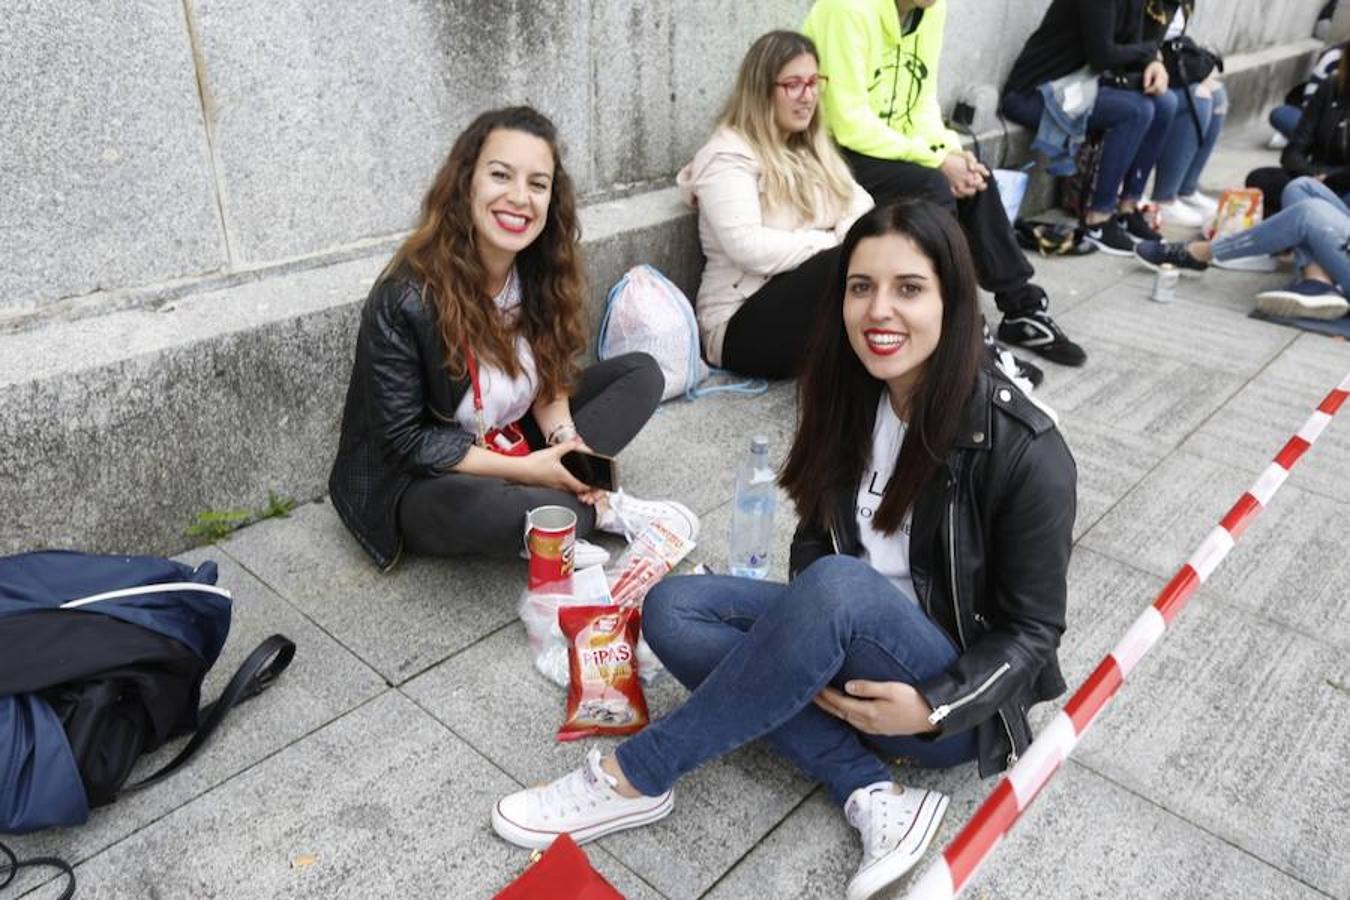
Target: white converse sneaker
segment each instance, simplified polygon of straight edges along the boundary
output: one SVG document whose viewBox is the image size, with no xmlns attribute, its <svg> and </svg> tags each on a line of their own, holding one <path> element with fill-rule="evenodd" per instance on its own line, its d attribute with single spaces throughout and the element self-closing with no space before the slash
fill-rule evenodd
<svg viewBox="0 0 1350 900">
<path fill-rule="evenodd" d="M 659 521 L 677 535 L 695 542 L 699 532 L 699 519 L 687 506 L 674 501 L 643 501 L 619 490 L 609 493 L 605 512 L 597 517 L 596 528 L 607 532 L 620 535 L 631 541 L 650 522 Z"/>
<path fill-rule="evenodd" d="M 561 833 L 569 833 L 577 843 L 584 843 L 616 831 L 648 824 L 664 818 L 673 809 L 673 791 L 668 791 L 656 797 L 625 798 L 616 791 L 617 780 L 603 771 L 600 765 L 600 751 L 592 748 L 580 768 L 546 785 L 518 791 L 499 800 L 492 811 L 491 822 L 496 833 L 509 842 L 525 848 L 547 848 Z"/>
<path fill-rule="evenodd" d="M 876 783 L 854 791 L 845 803 L 845 815 L 850 824 L 859 830 L 863 847 L 862 859 L 859 868 L 847 886 L 847 900 L 864 900 L 904 875 L 919 861 L 936 834 L 949 803 L 949 797 L 938 792 L 898 785 L 888 781 Z"/>
</svg>

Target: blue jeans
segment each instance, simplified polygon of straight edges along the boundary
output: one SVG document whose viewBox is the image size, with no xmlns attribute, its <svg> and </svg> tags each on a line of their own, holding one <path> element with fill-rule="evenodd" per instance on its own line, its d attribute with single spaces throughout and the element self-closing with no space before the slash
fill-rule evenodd
<svg viewBox="0 0 1350 900">
<path fill-rule="evenodd" d="M 1215 258 L 1222 261 L 1247 256 L 1276 253 L 1293 248 L 1299 269 L 1313 262 L 1322 267 L 1343 292 L 1350 293 L 1350 206 L 1322 183 L 1311 177 L 1294 179 L 1283 191 L 1281 211 L 1249 229 L 1214 241 L 1211 248 Z"/>
<path fill-rule="evenodd" d="M 1087 124 L 1088 130 L 1105 132 L 1096 184 L 1090 208 L 1095 212 L 1110 212 L 1115 210 L 1118 200 L 1138 200 L 1163 148 L 1163 140 L 1177 112 L 1177 98 L 1170 91 L 1158 96 L 1149 96 L 1139 92 L 1101 86 Z M 1010 93 L 1004 96 L 1001 109 L 1008 118 L 1033 130 L 1038 128 L 1044 102 L 1038 90 L 1025 93 Z"/>
<path fill-rule="evenodd" d="M 942 673 L 954 663 L 959 652 L 949 637 L 905 594 L 861 560 L 846 556 L 828 556 L 815 562 L 788 585 L 722 576 L 687 576 L 667 579 L 652 590 L 644 604 L 643 629 L 646 639 L 673 675 L 692 692 L 684 704 L 616 748 L 617 761 L 630 782 L 645 795 L 658 795 L 700 765 L 760 737 L 812 777 L 822 782 L 841 805 L 855 789 L 891 778 L 880 756 L 901 757 L 927 767 L 950 767 L 976 758 L 977 744 L 974 729 L 940 739 L 864 735 L 811 703 L 826 684 L 839 688 L 850 678 L 917 683 Z"/>
<path fill-rule="evenodd" d="M 1199 178 L 1218 140 L 1228 110 L 1228 96 L 1223 85 L 1216 87 L 1211 97 L 1196 96 L 1196 85 L 1171 91 L 1176 95 L 1177 109 L 1170 128 L 1164 139 L 1164 148 L 1157 162 L 1152 195 L 1155 200 L 1166 202 L 1174 200 L 1178 195 L 1190 195 L 1197 190 Z M 1195 108 L 1193 117 L 1184 90 L 1189 91 Z M 1197 133 L 1196 122 L 1198 118 L 1203 141 Z"/>
<path fill-rule="evenodd" d="M 1302 107 L 1285 104 L 1274 108 L 1270 113 L 1269 121 L 1273 129 L 1287 138 L 1291 137 L 1298 124 L 1302 114 Z"/>
</svg>

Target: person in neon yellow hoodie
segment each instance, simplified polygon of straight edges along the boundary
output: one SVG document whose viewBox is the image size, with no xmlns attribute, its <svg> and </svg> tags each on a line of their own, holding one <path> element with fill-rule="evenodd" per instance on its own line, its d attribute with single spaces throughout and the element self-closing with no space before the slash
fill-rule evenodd
<svg viewBox="0 0 1350 900">
<path fill-rule="evenodd" d="M 821 96 L 825 122 L 860 184 L 882 205 L 911 195 L 930 198 L 954 211 L 971 243 L 981 286 L 992 293 L 1003 318 L 998 330 L 999 340 L 1037 353 L 1054 362 L 1077 367 L 1087 356 L 1050 317 L 1045 291 L 1030 281 L 1034 272 L 1017 242 L 990 171 L 961 146 L 959 135 L 945 126 L 938 98 L 937 79 L 948 0 L 816 0 L 801 30 L 817 44 L 821 74 L 828 77 L 828 90 Z"/>
</svg>

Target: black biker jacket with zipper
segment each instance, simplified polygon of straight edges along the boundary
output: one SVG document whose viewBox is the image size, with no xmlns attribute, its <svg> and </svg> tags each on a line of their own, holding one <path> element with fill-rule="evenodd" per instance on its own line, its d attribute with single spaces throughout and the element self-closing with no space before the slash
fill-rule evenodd
<svg viewBox="0 0 1350 900">
<path fill-rule="evenodd" d="M 910 568 L 917 599 L 928 616 L 947 632 L 961 653 L 948 671 L 915 686 L 933 708 L 934 739 L 976 728 L 980 775 L 994 775 L 1012 764 L 1033 739 L 1026 711 L 1035 703 L 1055 698 L 1066 689 L 1055 652 L 1065 627 L 1068 570 L 1076 505 L 1076 465 L 1054 422 L 1000 375 L 983 370 L 963 414 L 959 434 L 941 469 L 919 494 L 912 511 Z M 834 553 L 861 555 L 855 484 L 836 490 L 829 527 L 799 524 L 791 549 L 790 570 L 794 576 L 820 557 Z"/>
<path fill-rule="evenodd" d="M 344 407 L 338 451 L 329 476 L 330 498 L 341 519 L 382 570 L 389 571 L 397 561 L 403 545 L 397 518 L 398 503 L 413 479 L 440 476 L 461 460 L 474 442 L 474 435 L 459 426 L 453 414 L 470 387 L 468 378 L 452 379 L 445 368 L 442 338 L 434 305 L 423 301 L 420 283 L 398 276 L 378 279 L 363 307 L 352 373 Z"/>
</svg>

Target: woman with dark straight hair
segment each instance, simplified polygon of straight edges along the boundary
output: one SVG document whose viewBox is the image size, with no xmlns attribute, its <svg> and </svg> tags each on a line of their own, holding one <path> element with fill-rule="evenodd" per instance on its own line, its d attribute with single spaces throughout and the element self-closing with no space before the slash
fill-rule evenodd
<svg viewBox="0 0 1350 900">
<path fill-rule="evenodd" d="M 934 203 L 914 201 L 875 209 L 859 218 L 842 241 L 839 269 L 821 304 L 799 391 L 799 426 L 780 482 L 795 503 L 800 521 L 792 543 L 789 584 L 719 576 L 672 577 L 651 590 L 644 609 L 644 632 L 664 664 L 692 693 L 682 706 L 604 755 L 593 748 L 580 768 L 548 785 L 517 792 L 498 801 L 491 818 L 498 835 L 521 846 L 545 846 L 561 832 L 583 841 L 660 819 L 672 811 L 674 781 L 701 765 L 759 737 L 824 785 L 861 836 L 862 860 L 846 891 L 850 900 L 868 897 L 912 868 L 936 834 L 949 800 L 936 791 L 901 786 L 885 762 L 944 768 L 975 761 L 982 776 L 1003 771 L 1032 741 L 1026 709 L 1064 691 L 1055 651 L 1065 625 L 1066 581 L 1076 500 L 1076 470 L 1068 448 L 1048 417 L 983 360 L 975 272 L 968 245 L 954 217 Z"/>
<path fill-rule="evenodd" d="M 1247 174 L 1246 185 L 1262 190 L 1266 217 L 1282 211 L 1284 191 L 1295 178 L 1314 177 L 1344 201 L 1350 202 L 1350 54 L 1343 54 L 1334 73 L 1323 82 L 1305 104 L 1300 118 L 1281 155 L 1280 166 L 1258 168 Z"/>
</svg>

